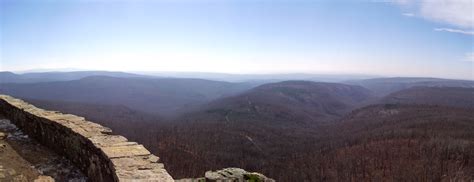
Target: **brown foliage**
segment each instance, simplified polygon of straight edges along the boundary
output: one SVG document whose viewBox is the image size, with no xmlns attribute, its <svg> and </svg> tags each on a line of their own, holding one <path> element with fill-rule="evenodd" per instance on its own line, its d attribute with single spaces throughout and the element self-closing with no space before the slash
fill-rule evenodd
<svg viewBox="0 0 474 182">
<path fill-rule="evenodd" d="M 247 120 L 239 120 L 239 122 L 219 122 L 214 121 L 186 122 L 174 124 L 162 122 L 145 117 L 141 114 L 118 109 L 104 110 L 95 113 L 93 105 L 83 107 L 77 106 L 69 109 L 73 113 L 97 119 L 93 120 L 112 127 L 115 131 L 141 143 L 158 155 L 165 164 L 167 170 L 176 178 L 201 176 L 205 171 L 228 167 L 238 167 L 253 171 L 258 171 L 279 181 L 448 181 L 455 180 L 468 181 L 474 179 L 474 113 L 472 109 L 416 105 L 385 105 L 371 106 L 354 111 L 338 121 L 323 125 L 285 125 Z M 60 110 L 65 107 L 56 104 L 55 108 Z"/>
</svg>

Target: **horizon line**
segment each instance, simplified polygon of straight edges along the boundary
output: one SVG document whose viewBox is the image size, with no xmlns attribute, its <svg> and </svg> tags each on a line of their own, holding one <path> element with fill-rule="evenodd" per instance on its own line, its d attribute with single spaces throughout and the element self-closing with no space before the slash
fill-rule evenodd
<svg viewBox="0 0 474 182">
<path fill-rule="evenodd" d="M 233 76 L 248 76 L 253 75 L 257 76 L 274 75 L 310 75 L 333 76 L 349 76 L 370 77 L 364 79 L 381 78 L 425 78 L 446 79 L 459 80 L 474 81 L 474 78 L 445 77 L 432 76 L 412 75 L 383 75 L 360 73 L 333 73 L 325 72 L 327 73 L 319 72 L 284 72 L 262 73 L 240 73 L 218 72 L 194 71 L 145 71 L 135 70 L 131 71 L 117 70 L 89 69 L 65 68 L 55 68 L 51 69 L 47 68 L 41 68 L 39 69 L 17 70 L 6 70 L 0 69 L 0 72 L 8 72 L 19 75 L 31 73 L 60 73 L 83 72 L 119 72 L 126 73 L 148 75 L 145 73 L 174 74 L 217 74 Z"/>
</svg>

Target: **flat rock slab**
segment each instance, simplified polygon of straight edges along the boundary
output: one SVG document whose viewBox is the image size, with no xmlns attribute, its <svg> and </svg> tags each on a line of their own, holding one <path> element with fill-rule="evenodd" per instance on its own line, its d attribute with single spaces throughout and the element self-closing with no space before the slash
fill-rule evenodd
<svg viewBox="0 0 474 182">
<path fill-rule="evenodd" d="M 140 170 L 134 169 L 136 170 L 123 170 L 121 169 L 115 172 L 118 174 L 119 181 L 128 182 L 142 181 L 151 182 L 174 182 L 174 181 L 168 173 L 164 169 L 144 170 Z"/>
<path fill-rule="evenodd" d="M 126 145 L 122 146 L 117 146 L 103 147 L 102 149 L 106 155 L 110 158 L 129 157 L 135 156 L 139 156 L 150 155 L 151 153 L 142 145 Z"/>
<path fill-rule="evenodd" d="M 111 145 L 112 144 L 119 143 L 128 142 L 128 141 L 125 137 L 117 135 L 99 135 L 97 136 L 96 136 L 89 138 L 96 146 L 101 147 L 106 147 Z"/>
</svg>

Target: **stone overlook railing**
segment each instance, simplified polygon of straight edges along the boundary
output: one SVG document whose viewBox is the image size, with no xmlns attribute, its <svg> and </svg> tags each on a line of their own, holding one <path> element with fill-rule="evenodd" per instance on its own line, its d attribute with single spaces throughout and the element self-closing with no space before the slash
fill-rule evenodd
<svg viewBox="0 0 474 182">
<path fill-rule="evenodd" d="M 151 153 L 141 145 L 134 142 L 128 141 L 125 137 L 111 134 L 111 130 L 98 124 L 85 120 L 85 118 L 69 114 L 64 114 L 54 111 L 47 111 L 36 107 L 21 100 L 5 95 L 0 95 L 0 113 L 12 122 L 26 133 L 54 151 L 67 157 L 79 168 L 87 175 L 90 181 L 159 181 L 167 182 L 173 180 L 162 164 L 158 162 L 159 158 Z"/>
</svg>

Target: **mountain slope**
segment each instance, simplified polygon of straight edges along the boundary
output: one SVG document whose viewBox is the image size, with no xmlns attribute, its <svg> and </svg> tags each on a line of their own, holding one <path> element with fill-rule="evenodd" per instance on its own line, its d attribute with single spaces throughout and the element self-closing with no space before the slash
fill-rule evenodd
<svg viewBox="0 0 474 182">
<path fill-rule="evenodd" d="M 122 78 L 102 76 L 91 76 L 79 80 L 55 82 L 34 83 L 22 84 L 2 84 L 0 87 L 0 93 L 3 93 L 22 98 L 56 101 L 78 102 L 95 104 L 118 105 L 125 105 L 130 108 L 136 110 L 166 116 L 172 116 L 190 107 L 201 104 L 220 97 L 235 94 L 246 90 L 254 85 L 248 84 L 244 84 L 212 81 L 196 79 L 151 78 Z"/>
<path fill-rule="evenodd" d="M 182 122 L 162 122 L 161 118 L 130 109 L 125 106 L 56 101 L 29 101 L 42 107 L 78 114 L 96 120 L 122 134 L 143 144 L 162 159 L 168 170 L 175 178 L 199 176 L 205 171 L 232 166 L 261 172 L 279 181 L 469 181 L 474 179 L 474 133 L 474 111 L 467 104 L 451 105 L 471 98 L 472 88 L 416 87 L 402 90 L 383 99 L 402 98 L 402 102 L 390 103 L 359 108 L 373 99 L 370 91 L 361 87 L 339 84 L 298 81 L 290 81 L 263 85 L 233 96 L 218 99 L 201 106 L 198 111 L 189 113 L 178 119 Z M 128 86 L 134 88 L 139 86 L 120 80 Z M 169 88 L 186 88 L 187 83 L 181 87 L 174 85 Z M 95 84 L 97 79 L 111 79 L 107 77 L 93 78 Z M 109 87 L 101 82 L 96 82 L 100 86 Z M 193 86 L 195 93 L 199 90 L 197 86 Z M 205 83 L 197 82 L 200 87 Z"/>
<path fill-rule="evenodd" d="M 19 75 L 16 74 L 11 72 L 0 72 L 0 84 L 3 83 L 10 83 L 8 82 L 15 83 L 20 83 L 25 81 L 24 78 Z"/>
<path fill-rule="evenodd" d="M 328 150 L 320 154 L 319 157 L 323 156 L 318 163 L 326 169 L 324 177 L 329 180 L 346 181 L 350 179 L 383 181 L 448 181 L 452 180 L 467 181 L 474 179 L 474 163 L 470 160 L 474 155 L 474 113 L 472 109 L 457 108 L 441 106 L 411 105 L 377 105 L 360 109 L 345 117 L 338 123 L 328 129 L 334 133 L 326 139 L 331 142 L 324 144 Z M 308 154 L 307 159 L 315 154 Z"/>
<path fill-rule="evenodd" d="M 306 81 L 287 81 L 262 85 L 239 95 L 215 100 L 202 109 L 204 111 L 200 113 L 192 113 L 193 117 L 208 115 L 212 117 L 217 117 L 221 120 L 238 120 L 243 117 L 243 120 L 256 119 L 262 121 L 267 121 L 276 122 L 281 121 L 286 122 L 290 121 L 295 122 L 302 122 L 306 123 L 327 121 L 341 116 L 356 107 L 372 99 L 371 92 L 361 87 L 334 83 L 321 83 Z"/>
<path fill-rule="evenodd" d="M 160 145 L 160 155 L 167 164 L 169 170 L 177 177 L 182 177 L 202 174 L 206 169 L 216 169 L 228 166 L 236 166 L 247 169 L 270 173 L 280 179 L 275 172 L 282 169 L 289 156 L 295 155 L 306 150 L 320 136 L 325 134 L 319 130 L 321 125 L 327 125 L 332 120 L 340 117 L 364 102 L 372 98 L 368 90 L 358 86 L 329 83 L 320 83 L 305 81 L 288 81 L 262 85 L 236 96 L 219 99 L 210 103 L 207 107 L 203 107 L 200 111 L 190 113 L 180 118 L 183 122 L 174 122 L 173 129 L 163 135 L 163 140 Z"/>
<path fill-rule="evenodd" d="M 60 112 L 73 114 L 84 117 L 88 120 L 102 125 L 111 128 L 113 132 L 122 135 L 127 136 L 127 138 L 135 140 L 143 141 L 150 136 L 149 134 L 165 121 L 162 117 L 134 110 L 122 105 L 112 105 L 96 104 L 73 102 L 56 101 L 36 100 L 30 99 L 26 101 L 38 107 L 49 110 L 60 111 Z"/>
<path fill-rule="evenodd" d="M 405 89 L 391 94 L 381 99 L 379 103 L 388 104 L 416 104 L 437 105 L 450 106 L 454 107 L 469 108 L 474 108 L 474 88 L 447 87 L 412 87 L 414 88 Z"/>
<path fill-rule="evenodd" d="M 361 80 L 356 80 L 345 82 L 349 84 L 359 85 L 369 89 L 379 96 L 383 97 L 389 94 L 405 89 L 413 87 L 421 86 L 430 87 L 457 87 L 474 88 L 474 81 L 464 80 L 441 79 L 437 78 L 428 78 L 406 77 L 396 77 L 392 78 L 380 78 Z"/>
<path fill-rule="evenodd" d="M 308 82 L 283 82 L 260 86 L 237 96 L 217 100 L 201 111 L 187 116 L 188 122 L 176 124 L 162 136 L 159 151 L 170 172 L 177 177 L 198 175 L 207 169 L 216 169 L 226 166 L 235 166 L 262 172 L 279 181 L 366 181 L 370 180 L 381 181 L 407 181 L 472 180 L 474 175 L 474 163 L 470 161 L 474 154 L 474 111 L 468 107 L 460 107 L 396 104 L 374 105 L 350 111 L 344 109 L 370 99 L 357 88 L 336 84 L 327 84 Z M 453 89 L 460 98 L 469 97 L 469 88 L 427 88 L 430 93 L 453 94 Z M 347 107 L 327 107 L 344 115 L 334 122 L 323 122 L 333 116 L 318 106 L 343 102 L 336 98 L 342 98 Z M 296 108 L 304 111 L 298 112 L 290 109 Z M 415 95 L 412 99 L 424 100 Z M 311 125 L 311 120 L 318 124 Z"/>
</svg>

